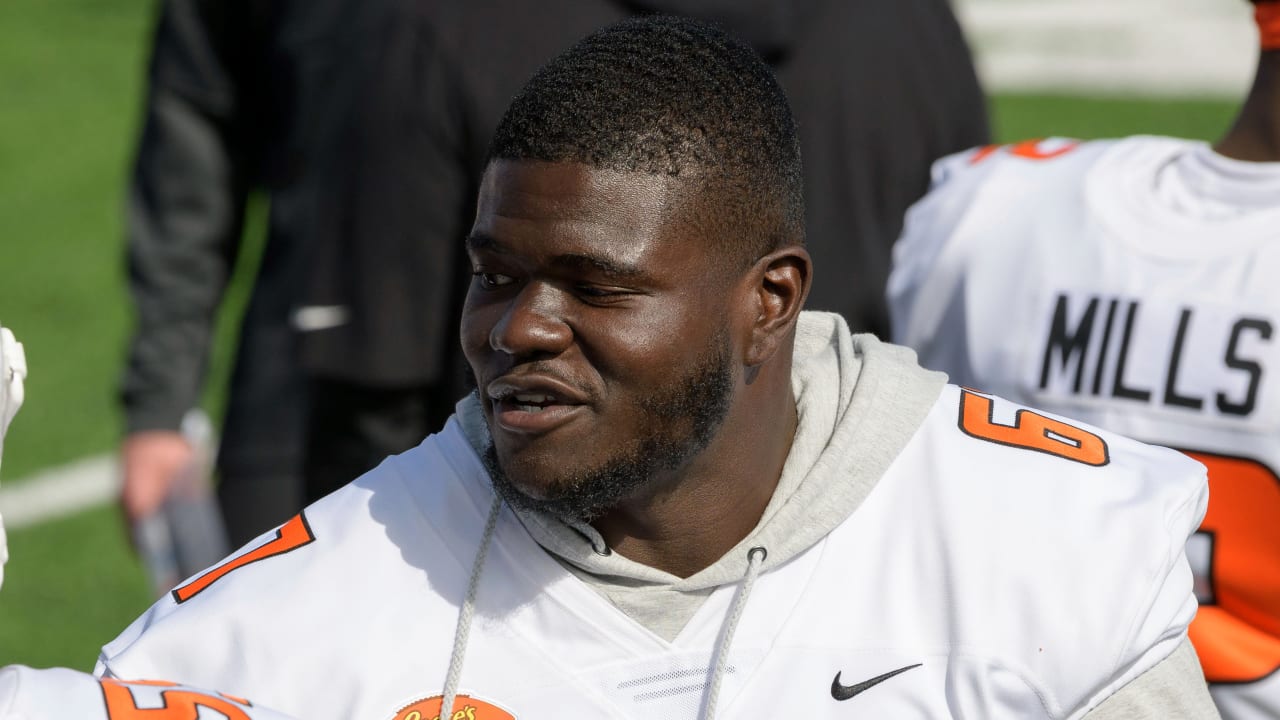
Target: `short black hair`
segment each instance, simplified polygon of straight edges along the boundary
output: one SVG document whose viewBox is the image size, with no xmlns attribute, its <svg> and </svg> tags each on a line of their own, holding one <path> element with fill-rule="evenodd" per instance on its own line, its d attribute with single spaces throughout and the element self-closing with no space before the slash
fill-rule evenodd
<svg viewBox="0 0 1280 720">
<path fill-rule="evenodd" d="M 496 130 L 487 159 L 583 163 L 598 168 L 691 178 L 705 202 L 693 204 L 699 208 L 698 227 L 717 236 L 713 239 L 749 262 L 780 246 L 804 243 L 803 175 L 796 127 L 787 99 L 769 67 L 748 44 L 712 25 L 680 17 L 654 15 L 627 19 L 586 37 L 539 70 L 512 102 Z"/>
</svg>

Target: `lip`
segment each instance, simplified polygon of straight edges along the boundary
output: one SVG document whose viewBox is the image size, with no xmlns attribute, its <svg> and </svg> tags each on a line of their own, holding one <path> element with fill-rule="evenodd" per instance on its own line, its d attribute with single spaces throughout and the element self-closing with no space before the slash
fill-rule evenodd
<svg viewBox="0 0 1280 720">
<path fill-rule="evenodd" d="M 516 376 L 507 375 L 486 384 L 486 393 L 491 406 L 495 428 L 524 435 L 535 435 L 547 433 L 569 422 L 586 410 L 586 399 L 584 395 L 560 380 L 547 376 L 538 375 Z M 541 406 L 541 410 L 533 412 L 522 409 L 523 403 L 516 401 L 516 396 L 525 394 L 551 396 L 551 402 Z"/>
<path fill-rule="evenodd" d="M 537 412 L 529 412 L 515 408 L 509 401 L 493 401 L 493 415 L 496 426 L 508 432 L 530 435 L 539 435 L 547 433 L 569 422 L 584 410 L 584 405 L 550 405 Z"/>
</svg>

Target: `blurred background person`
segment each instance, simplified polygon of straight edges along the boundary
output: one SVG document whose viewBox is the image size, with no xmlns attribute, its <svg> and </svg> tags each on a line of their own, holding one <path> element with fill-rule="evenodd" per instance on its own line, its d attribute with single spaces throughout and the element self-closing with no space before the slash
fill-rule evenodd
<svg viewBox="0 0 1280 720">
<path fill-rule="evenodd" d="M 233 544 L 240 544 L 395 453 L 413 446 L 446 418 L 465 391 L 454 320 L 469 277 L 461 247 L 490 135 L 509 99 L 535 69 L 578 37 L 635 12 L 668 12 L 717 21 L 751 41 L 774 66 L 799 118 L 805 163 L 810 250 L 827 271 L 817 279 L 810 307 L 841 311 L 855 329 L 888 332 L 882 288 L 904 209 L 925 190 L 931 160 L 987 139 L 985 106 L 964 38 L 945 0 L 634 0 L 471 1 L 335 0 L 252 3 L 241 0 L 165 0 L 155 36 L 143 133 L 135 162 L 128 216 L 130 282 L 139 318 L 125 375 L 124 508 L 134 524 L 155 513 L 194 454 L 179 425 L 199 397 L 214 318 L 240 243 L 246 197 L 260 187 L 270 200 L 268 239 L 241 331 L 218 459 L 218 494 Z"/>
<path fill-rule="evenodd" d="M 939 162 L 933 190 L 910 211 L 889 285 L 895 340 L 917 348 L 924 365 L 949 372 L 953 381 L 1185 452 L 1209 467 L 1210 504 L 1200 531 L 1188 544 L 1200 609 L 1189 631 L 1222 716 L 1230 720 L 1280 718 L 1280 386 L 1276 385 L 1280 364 L 1280 236 L 1280 0 L 1262 0 L 1252 6 L 1262 40 L 1252 87 L 1226 133 L 1213 144 L 1154 135 L 1084 143 L 1059 139 L 977 149 Z M 1031 412 L 986 420 L 1003 426 L 1038 422 Z"/>
<path fill-rule="evenodd" d="M 165 0 L 155 30 L 143 127 L 134 166 L 127 217 L 129 279 L 138 317 L 122 388 L 127 434 L 122 445 L 124 510 L 135 526 L 154 515 L 195 460 L 196 449 L 180 428 L 199 398 L 216 313 L 241 244 L 249 193 L 262 190 L 269 202 L 266 241 L 240 331 L 217 459 L 218 495 L 231 543 L 238 545 L 295 513 L 307 499 L 303 479 L 307 466 L 328 467 L 353 477 L 386 454 L 416 444 L 423 415 L 461 392 L 447 367 L 452 351 L 443 314 L 453 280 L 452 251 L 421 239 L 415 213 L 431 199 L 415 196 L 375 147 L 351 147 L 352 142 L 398 142 L 358 131 L 378 123 L 377 109 L 363 105 L 369 69 L 399 11 L 400 0 L 285 2 Z M 360 248 L 351 267 L 335 268 L 334 244 Z M 308 380 L 335 378 L 309 402 Z M 403 284 L 404 270 L 384 271 L 402 264 L 419 273 L 418 284 Z M 310 291 L 316 286 L 341 297 L 316 301 Z M 351 449 L 361 442 L 377 444 L 377 450 Z M 337 288 L 314 281 L 337 276 Z M 359 176 L 349 185 L 333 174 Z"/>
</svg>

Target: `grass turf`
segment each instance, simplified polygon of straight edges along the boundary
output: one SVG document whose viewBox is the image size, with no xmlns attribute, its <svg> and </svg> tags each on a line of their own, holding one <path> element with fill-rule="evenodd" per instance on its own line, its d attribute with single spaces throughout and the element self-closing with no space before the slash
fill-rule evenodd
<svg viewBox="0 0 1280 720">
<path fill-rule="evenodd" d="M 123 270 L 120 212 L 129 154 L 134 141 L 152 4 L 143 0 L 4 0 L 0 10 L 0 206 L 0 322 L 16 329 L 26 348 L 31 368 L 27 404 L 8 437 L 3 477 L 9 482 L 34 470 L 114 448 L 120 426 L 114 395 L 130 319 Z M 91 668 L 98 648 L 148 606 L 143 574 L 127 549 L 123 527 L 113 508 L 102 508 L 11 534 L 5 589 L 0 595 L 0 662 Z M 1234 105 L 1216 100 L 1148 100 L 1000 94 L 992 100 L 992 121 L 998 141 L 1044 136 L 1109 137 L 1141 132 L 1210 139 L 1227 127 Z M 247 251 L 219 325 L 207 404 L 216 417 L 233 346 L 234 329 L 253 268 L 254 251 Z M 261 220 L 251 226 L 250 237 L 261 235 Z"/>
<path fill-rule="evenodd" d="M 998 142 L 1006 142 L 1037 137 L 1062 136 L 1089 139 L 1116 137 L 1137 134 L 1150 134 L 1210 140 L 1220 136 L 1230 125 L 1237 103 L 1210 99 L 1130 99 L 1114 97 L 1077 97 L 1069 96 L 1020 94 L 1016 95 L 995 95 L 990 104 L 993 133 Z"/>
<path fill-rule="evenodd" d="M 68 666 L 87 671 L 92 669 L 99 648 L 142 612 L 150 603 L 147 581 L 126 544 L 124 523 L 114 507 L 103 507 L 69 518 L 14 532 L 9 541 L 11 560 L 5 567 L 5 586 L 0 595 L 0 665 L 19 663 L 36 666 Z"/>
</svg>

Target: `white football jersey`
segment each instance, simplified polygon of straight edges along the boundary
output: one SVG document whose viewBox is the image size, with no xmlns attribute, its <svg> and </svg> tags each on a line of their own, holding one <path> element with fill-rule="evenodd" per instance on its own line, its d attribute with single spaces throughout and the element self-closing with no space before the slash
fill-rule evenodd
<svg viewBox="0 0 1280 720">
<path fill-rule="evenodd" d="M 124 682 L 112 679 L 99 679 L 91 675 L 62 668 L 38 670 L 22 666 L 0 667 L 0 720 L 215 720 L 291 720 L 286 716 L 257 706 L 245 699 L 160 681 Z"/>
<path fill-rule="evenodd" d="M 1188 546 L 1202 606 L 1190 632 L 1223 717 L 1241 720 L 1280 719 L 1280 400 L 1280 191 L 1280 168 L 1239 163 L 1212 155 L 1204 144 L 1153 136 L 1081 143 L 1057 139 L 975 150 L 941 160 L 935 168 L 935 188 L 909 212 L 888 288 L 895 341 L 916 348 L 924 366 L 949 372 L 952 380 L 1143 440 L 1182 450 L 1208 466 L 1212 499 L 1203 526 Z M 1271 195 L 1245 208 L 1197 194 L 1166 175 L 1180 162 L 1199 157 L 1225 165 Z"/>
<path fill-rule="evenodd" d="M 1177 453 L 1022 410 L 1011 403 L 949 386 L 862 505 L 823 540 L 757 578 L 731 644 L 719 697 L 720 717 L 1033 718 L 1077 718 L 1170 654 L 1184 637 L 1196 607 L 1184 547 L 1207 503 L 1203 469 Z M 493 497 L 483 466 L 454 420 L 444 430 L 354 482 L 165 597 L 102 651 L 97 673 L 120 677 L 161 676 L 239 692 L 308 720 L 425 720 L 438 710 L 461 604 Z M 696 718 L 701 711 L 709 665 L 739 584 L 718 587 L 674 640 L 667 642 L 628 617 L 538 546 L 515 515 L 503 507 L 479 581 L 454 718 L 489 720 L 572 718 Z"/>
</svg>

